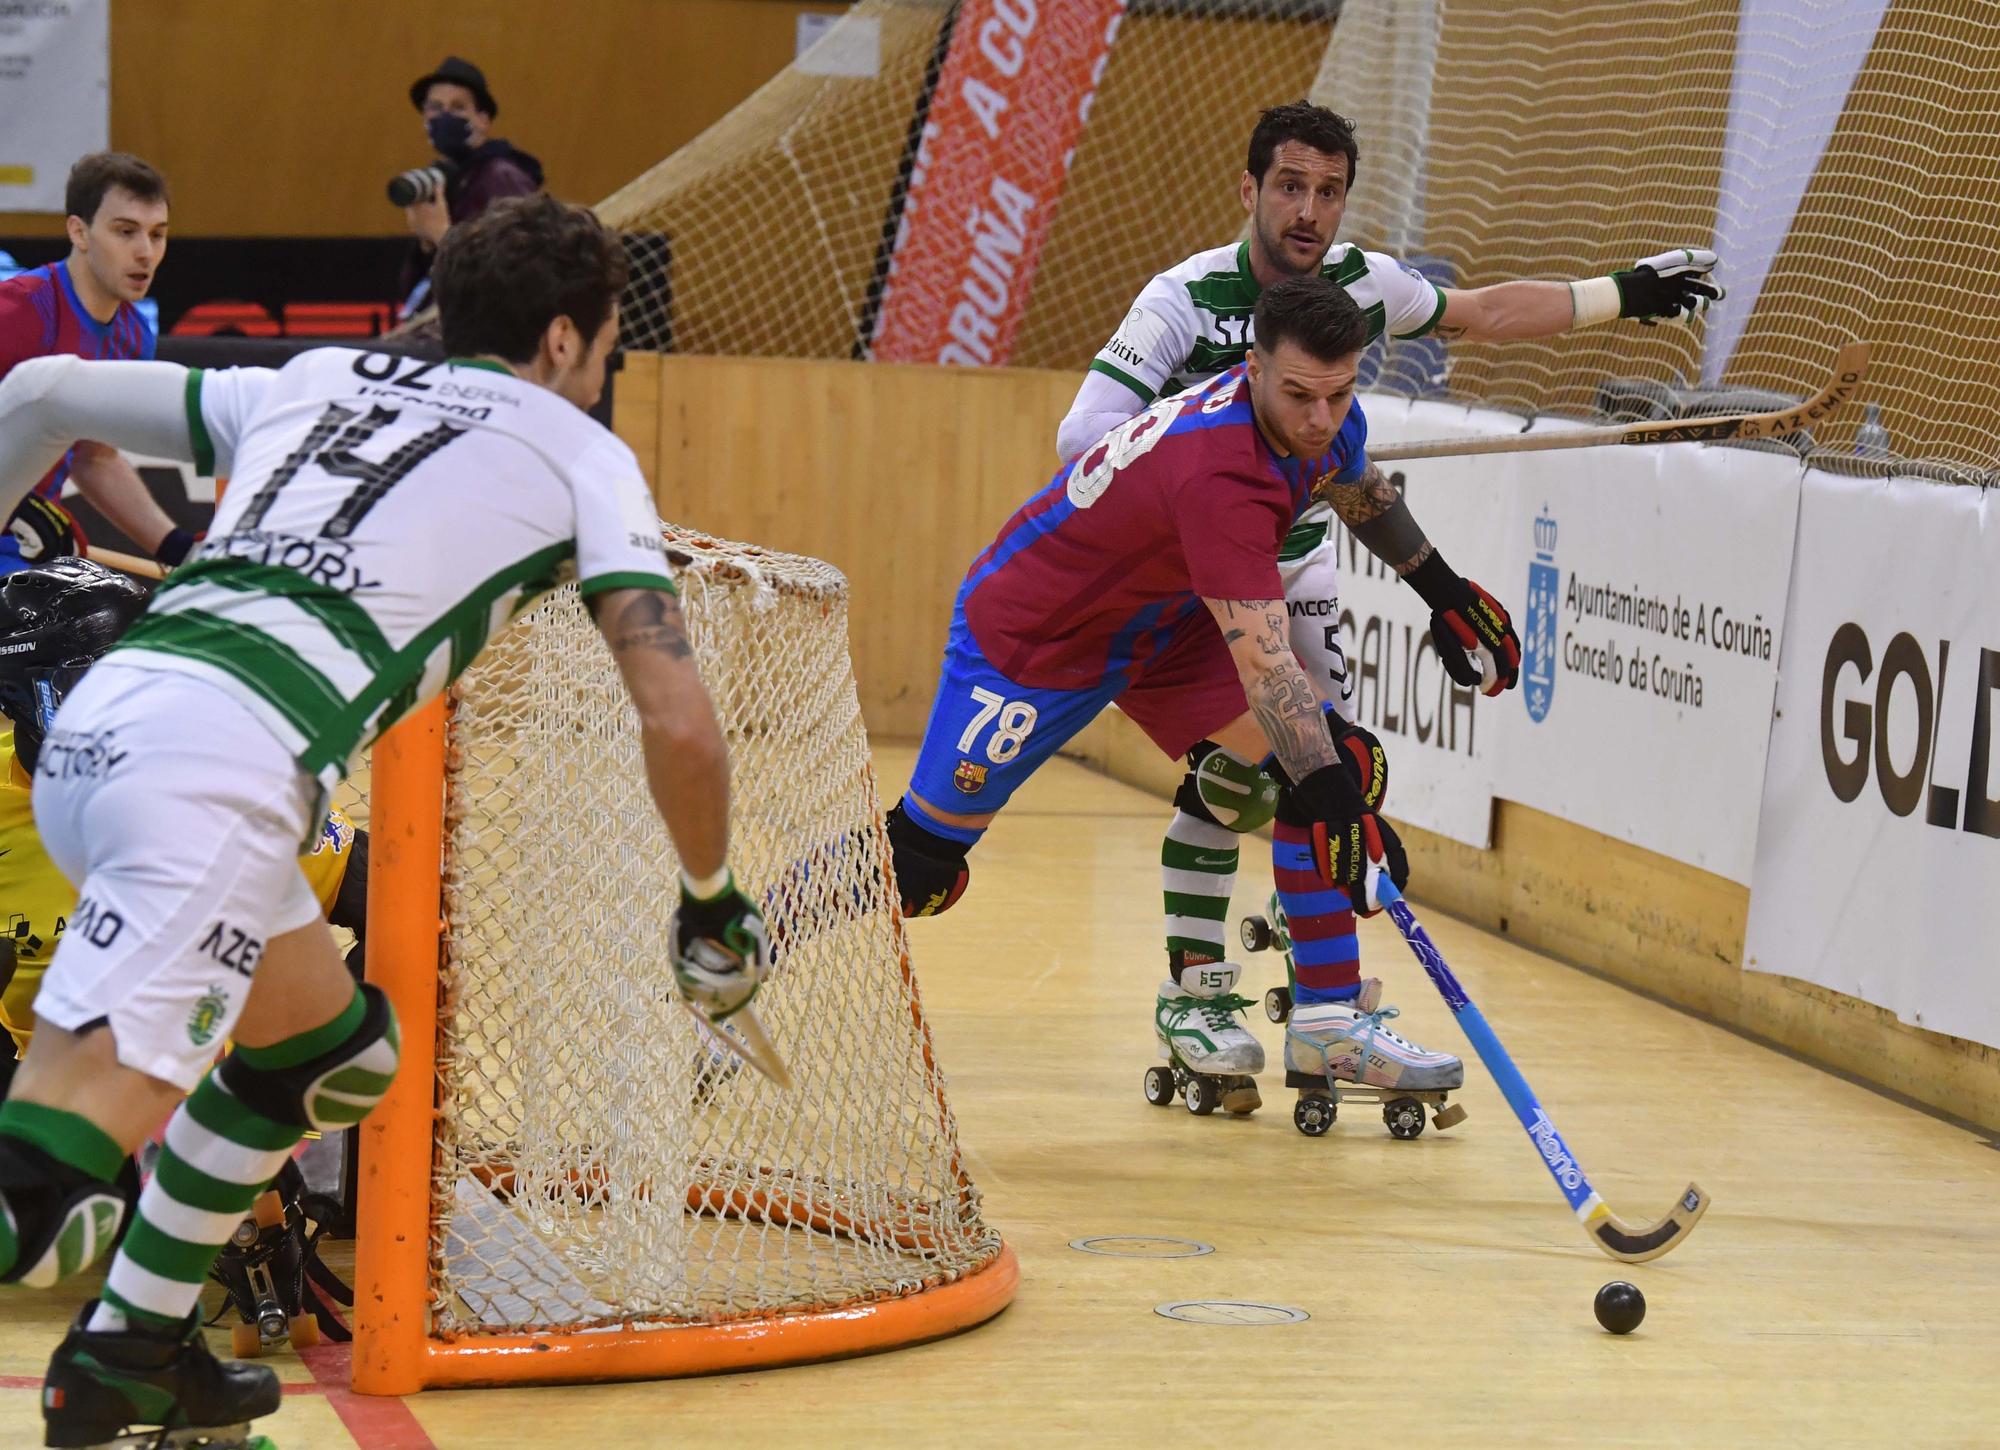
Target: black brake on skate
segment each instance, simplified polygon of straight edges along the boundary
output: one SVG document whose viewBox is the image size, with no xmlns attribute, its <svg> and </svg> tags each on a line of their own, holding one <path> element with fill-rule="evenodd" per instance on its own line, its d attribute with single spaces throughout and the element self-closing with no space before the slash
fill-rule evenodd
<svg viewBox="0 0 2000 1450">
<path fill-rule="evenodd" d="M 284 1325 L 309 1312 L 325 1340 L 347 1342 L 353 1337 L 337 1310 L 353 1306 L 353 1292 L 324 1261 L 317 1250 L 320 1240 L 344 1227 L 348 1214 L 338 1198 L 308 1188 L 295 1161 L 287 1160 L 272 1183 L 276 1212 L 262 1206 L 245 1220 L 212 1267 L 209 1277 L 225 1289 L 225 1301 L 208 1323 L 213 1328 L 234 1308 L 243 1326 L 256 1326 L 265 1340 L 281 1337 Z"/>
</svg>

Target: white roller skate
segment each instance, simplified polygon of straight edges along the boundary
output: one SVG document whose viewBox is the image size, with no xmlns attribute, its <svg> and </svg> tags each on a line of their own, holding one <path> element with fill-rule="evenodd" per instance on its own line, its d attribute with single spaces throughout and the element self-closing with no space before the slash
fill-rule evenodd
<svg viewBox="0 0 2000 1450">
<path fill-rule="evenodd" d="M 1262 1046 L 1236 1018 L 1253 1004 L 1233 992 L 1242 968 L 1224 961 L 1190 968 L 1191 986 L 1169 977 L 1160 987 L 1153 1020 L 1161 1054 L 1168 1064 L 1147 1069 L 1144 1085 L 1147 1100 L 1164 1107 L 1180 1096 L 1191 1113 L 1208 1116 L 1219 1106 L 1230 1115 L 1247 1116 L 1262 1104 L 1253 1076 L 1266 1065 Z"/>
<path fill-rule="evenodd" d="M 1425 1106 L 1435 1109 L 1434 1123 L 1442 1130 L 1464 1120 L 1464 1108 L 1447 1103 L 1447 1094 L 1464 1086 L 1464 1062 L 1450 1054 L 1422 1049 L 1384 1025 L 1398 1010 L 1380 1006 L 1381 981 L 1367 978 L 1358 997 L 1348 1002 L 1298 1004 L 1290 1013 L 1285 1046 L 1286 1084 L 1301 1091 L 1294 1112 L 1294 1125 L 1307 1136 L 1322 1136 L 1333 1123 L 1340 1101 L 1356 1100 L 1381 1104 L 1386 1127 L 1396 1139 L 1415 1139 L 1425 1130 Z"/>
</svg>

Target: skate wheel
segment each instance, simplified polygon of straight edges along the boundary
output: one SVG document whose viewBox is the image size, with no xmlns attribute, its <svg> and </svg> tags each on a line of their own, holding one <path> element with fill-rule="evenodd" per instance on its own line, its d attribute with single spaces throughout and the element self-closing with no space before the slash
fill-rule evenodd
<svg viewBox="0 0 2000 1450">
<path fill-rule="evenodd" d="M 1284 1024 L 1289 1020 L 1293 1007 L 1291 993 L 1288 987 L 1274 987 L 1267 991 L 1263 999 L 1264 1009 L 1268 1019 L 1277 1024 Z"/>
<path fill-rule="evenodd" d="M 287 1323 L 288 1339 L 294 1350 L 303 1350 L 315 1347 L 321 1343 L 322 1335 L 318 1321 L 312 1313 L 307 1312 L 289 1317 Z"/>
<path fill-rule="evenodd" d="M 1183 1091 L 1184 1101 L 1189 1112 L 1199 1117 L 1213 1114 L 1219 1104 L 1219 1093 L 1212 1079 L 1196 1074 L 1189 1074 Z"/>
<path fill-rule="evenodd" d="M 1329 1097 L 1316 1094 L 1309 1094 L 1300 1096 L 1295 1105 L 1293 1116 L 1295 1126 L 1302 1134 L 1315 1137 L 1324 1135 L 1334 1123 L 1337 1112 L 1336 1103 Z"/>
<path fill-rule="evenodd" d="M 1402 1140 L 1413 1140 L 1421 1135 L 1425 1127 L 1425 1113 L 1423 1105 L 1415 1099 L 1404 1098 L 1394 1100 L 1384 1106 L 1383 1113 L 1384 1121 L 1392 1137 Z"/>
<path fill-rule="evenodd" d="M 1433 1124 L 1441 1130 L 1451 1128 L 1464 1120 L 1467 1112 L 1461 1105 L 1453 1103 L 1440 1106 L 1433 1117 Z"/>
<path fill-rule="evenodd" d="M 252 1207 L 251 1215 L 260 1229 L 282 1226 L 285 1221 L 285 1208 L 280 1195 L 274 1191 L 266 1191 L 255 1200 Z"/>
<path fill-rule="evenodd" d="M 1144 1076 L 1144 1095 L 1149 1103 L 1162 1107 L 1171 1105 L 1176 1095 L 1172 1071 L 1166 1066 L 1154 1066 L 1147 1069 Z"/>
<path fill-rule="evenodd" d="M 257 1324 L 239 1322 L 231 1325 L 231 1354 L 238 1359 L 251 1359 L 259 1357 L 262 1353 L 263 1343 Z"/>
<path fill-rule="evenodd" d="M 1263 916 L 1254 915 L 1243 918 L 1240 924 L 1240 940 L 1246 951 L 1261 952 L 1270 948 L 1274 936 L 1271 924 Z"/>
</svg>

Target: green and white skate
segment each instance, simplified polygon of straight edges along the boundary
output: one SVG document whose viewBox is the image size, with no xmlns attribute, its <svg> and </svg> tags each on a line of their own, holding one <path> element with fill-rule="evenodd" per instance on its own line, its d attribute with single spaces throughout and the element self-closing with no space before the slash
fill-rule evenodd
<svg viewBox="0 0 2000 1450">
<path fill-rule="evenodd" d="M 1219 1106 L 1233 1116 L 1247 1116 L 1262 1104 L 1253 1076 L 1265 1066 L 1263 1047 L 1237 1019 L 1252 1003 L 1233 992 L 1242 970 L 1234 964 L 1219 962 L 1188 969 L 1188 984 L 1169 978 L 1161 984 L 1154 1012 L 1155 1034 L 1167 1066 L 1147 1069 L 1144 1092 L 1149 1101 L 1162 1107 L 1181 1097 L 1192 1114 L 1209 1115 Z"/>
</svg>

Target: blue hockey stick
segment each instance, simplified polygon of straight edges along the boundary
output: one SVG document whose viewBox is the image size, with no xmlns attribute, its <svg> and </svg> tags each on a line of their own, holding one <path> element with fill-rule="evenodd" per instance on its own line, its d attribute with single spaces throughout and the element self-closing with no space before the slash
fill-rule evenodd
<svg viewBox="0 0 2000 1450">
<path fill-rule="evenodd" d="M 1583 1171 L 1483 1015 L 1470 998 L 1385 872 L 1371 879 L 1369 887 L 1394 920 L 1407 943 L 1438 990 L 1531 1139 L 1563 1195 L 1591 1238 L 1610 1256 L 1630 1263 L 1657 1258 L 1681 1243 L 1709 1207 L 1709 1197 L 1691 1182 L 1671 1212 L 1650 1227 L 1632 1228 L 1614 1214 L 1591 1187 Z"/>
</svg>

